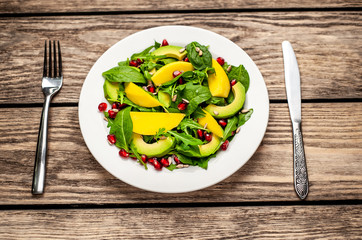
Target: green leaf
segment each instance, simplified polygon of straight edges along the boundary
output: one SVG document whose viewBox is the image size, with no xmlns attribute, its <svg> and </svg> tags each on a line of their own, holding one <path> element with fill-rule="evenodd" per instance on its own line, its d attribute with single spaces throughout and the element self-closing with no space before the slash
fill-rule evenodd
<svg viewBox="0 0 362 240">
<path fill-rule="evenodd" d="M 126 108 L 118 112 L 116 117 L 113 122 L 110 129 L 110 134 L 114 134 L 116 137 L 116 146 L 127 151 L 129 151 L 128 145 L 130 142 L 132 135 L 133 124 L 130 115 L 131 106 Z"/>
<path fill-rule="evenodd" d="M 132 60 L 136 60 L 137 58 L 142 59 L 147 58 L 147 56 L 151 50 L 152 49 L 154 48 L 154 45 L 148 47 L 142 51 L 138 53 L 133 54 L 131 57 Z"/>
<path fill-rule="evenodd" d="M 219 97 L 212 97 L 205 103 L 210 104 L 212 104 L 220 106 L 224 106 L 225 104 L 225 98 Z"/>
<path fill-rule="evenodd" d="M 182 154 L 178 153 L 176 153 L 177 156 L 182 163 L 185 164 L 193 166 L 198 166 L 204 169 L 207 169 L 208 165 L 208 161 L 212 158 L 216 156 L 216 154 L 213 154 L 207 157 L 199 158 L 186 156 Z"/>
<path fill-rule="evenodd" d="M 202 158 L 201 153 L 200 155 L 199 147 L 197 146 L 186 146 L 183 144 L 177 144 L 175 147 L 175 148 L 177 152 L 189 157 L 193 157 Z"/>
<path fill-rule="evenodd" d="M 224 130 L 224 132 L 223 141 L 224 141 L 229 138 L 232 134 L 232 132 L 236 130 L 238 126 L 238 119 L 235 115 L 234 117 L 228 119 L 228 121 L 227 125 Z"/>
<path fill-rule="evenodd" d="M 202 70 L 208 67 L 212 68 L 212 56 L 207 47 L 202 45 L 197 42 L 192 42 L 186 46 L 187 56 L 189 60 L 194 67 L 194 68 L 198 70 Z M 196 51 L 196 48 L 198 48 L 202 51 L 202 55 L 200 56 L 198 51 Z"/>
<path fill-rule="evenodd" d="M 168 131 L 168 133 L 175 137 L 176 141 L 179 143 L 181 143 L 186 146 L 189 145 L 193 146 L 196 145 L 200 145 L 204 143 L 200 140 L 200 139 L 192 137 L 191 135 L 188 135 L 184 133 L 180 133 L 173 131 Z"/>
<path fill-rule="evenodd" d="M 193 85 L 190 81 L 190 83 L 184 84 L 185 87 L 180 93 L 181 98 L 186 99 L 190 102 L 189 103 L 186 109 L 185 113 L 187 116 L 193 113 L 198 107 L 198 105 L 210 99 L 212 96 L 208 88 L 204 86 L 197 85 Z"/>
<path fill-rule="evenodd" d="M 246 113 L 241 113 L 238 117 L 238 124 L 239 128 L 241 126 L 250 119 L 252 114 L 253 114 L 253 109 L 248 109 L 250 110 Z"/>
<path fill-rule="evenodd" d="M 146 84 L 146 80 L 141 73 L 132 67 L 126 66 L 117 66 L 107 71 L 103 72 L 102 76 L 107 80 L 111 82 L 127 82 L 142 83 Z"/>
<path fill-rule="evenodd" d="M 237 67 L 233 66 L 231 69 L 231 70 L 228 75 L 228 77 L 230 81 L 234 79 L 242 83 L 245 88 L 246 93 L 249 87 L 249 84 L 250 80 L 249 75 L 247 71 L 242 64 Z"/>
<path fill-rule="evenodd" d="M 166 168 L 171 171 L 172 171 L 178 168 L 176 166 L 178 165 L 175 164 L 171 164 L 167 167 Z"/>
<path fill-rule="evenodd" d="M 205 117 L 206 114 L 205 113 L 199 105 L 194 112 L 193 112 L 191 116 L 193 119 L 197 119 L 200 118 Z"/>
<path fill-rule="evenodd" d="M 195 121 L 191 119 L 187 118 L 184 118 L 179 124 L 177 128 L 185 132 L 187 131 L 187 128 L 191 130 L 203 129 L 203 126 L 202 126 Z"/>
</svg>

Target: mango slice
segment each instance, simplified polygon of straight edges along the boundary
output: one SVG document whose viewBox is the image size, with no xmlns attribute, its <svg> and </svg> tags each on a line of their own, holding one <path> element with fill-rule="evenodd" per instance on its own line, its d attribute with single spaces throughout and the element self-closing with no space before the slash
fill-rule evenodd
<svg viewBox="0 0 362 240">
<path fill-rule="evenodd" d="M 212 117 L 212 115 L 204 110 L 205 116 L 201 118 L 198 119 L 198 123 L 202 126 L 205 126 L 206 124 L 206 128 L 214 134 L 220 137 L 221 139 L 223 136 L 223 130 L 216 120 Z"/>
<path fill-rule="evenodd" d="M 228 97 L 230 90 L 230 83 L 227 75 L 220 64 L 214 59 L 212 59 L 212 66 L 215 70 L 215 74 L 209 74 L 208 78 L 208 82 L 210 93 L 211 91 L 212 96 L 225 98 Z"/>
<path fill-rule="evenodd" d="M 160 68 L 151 78 L 151 79 L 156 86 L 159 86 L 165 83 L 170 81 L 174 78 L 173 76 L 173 72 L 177 70 L 182 72 L 190 71 L 194 70 L 194 69 L 191 63 L 187 62 L 179 61 L 175 62 L 173 62 L 166 65 Z"/>
<path fill-rule="evenodd" d="M 155 98 L 154 98 L 151 96 L 144 90 L 142 88 L 131 82 L 125 84 L 125 92 L 128 99 L 134 103 L 140 106 L 145 107 L 155 107 L 163 105 Z"/>
<path fill-rule="evenodd" d="M 133 123 L 133 132 L 143 135 L 155 135 L 161 128 L 165 128 L 165 132 L 166 131 L 176 128 L 185 116 L 185 114 L 179 113 L 174 113 L 154 112 L 129 112 Z"/>
</svg>

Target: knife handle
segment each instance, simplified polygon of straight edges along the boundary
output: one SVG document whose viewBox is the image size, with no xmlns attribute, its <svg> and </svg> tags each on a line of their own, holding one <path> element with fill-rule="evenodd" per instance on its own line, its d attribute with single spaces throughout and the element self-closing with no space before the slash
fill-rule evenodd
<svg viewBox="0 0 362 240">
<path fill-rule="evenodd" d="M 309 187 L 308 180 L 308 176 L 305 155 L 304 150 L 303 137 L 302 139 L 301 123 L 299 122 L 294 122 L 292 123 L 293 127 L 293 158 L 294 162 L 293 166 L 294 174 L 294 182 L 295 190 L 297 194 L 302 200 L 306 198 L 308 194 Z"/>
</svg>

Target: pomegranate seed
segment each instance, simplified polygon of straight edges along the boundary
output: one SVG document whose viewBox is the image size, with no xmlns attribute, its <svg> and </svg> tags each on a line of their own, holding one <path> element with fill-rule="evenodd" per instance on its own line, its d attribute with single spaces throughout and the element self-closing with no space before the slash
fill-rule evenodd
<svg viewBox="0 0 362 240">
<path fill-rule="evenodd" d="M 175 154 L 174 156 L 174 160 L 176 164 L 181 164 L 181 162 L 177 156 Z"/>
<path fill-rule="evenodd" d="M 233 79 L 233 81 L 232 79 L 230 83 L 231 87 L 235 85 L 237 83 L 236 79 Z"/>
<path fill-rule="evenodd" d="M 221 145 L 221 149 L 224 151 L 227 150 L 229 143 L 229 141 L 227 140 Z"/>
<path fill-rule="evenodd" d="M 129 157 L 129 153 L 124 149 L 121 149 L 119 152 L 119 154 L 120 156 L 125 158 Z"/>
<path fill-rule="evenodd" d="M 181 74 L 183 73 L 177 70 L 176 70 L 173 72 L 173 76 L 174 78 L 180 75 Z"/>
<path fill-rule="evenodd" d="M 146 163 L 148 159 L 146 155 L 144 154 L 141 155 L 141 160 L 145 163 Z"/>
<path fill-rule="evenodd" d="M 225 62 L 224 58 L 220 57 L 219 57 L 216 59 L 218 63 L 222 66 L 226 63 Z"/>
<path fill-rule="evenodd" d="M 138 67 L 138 65 L 137 61 L 131 60 L 129 63 L 129 65 L 134 67 Z"/>
<path fill-rule="evenodd" d="M 236 132 L 234 131 L 232 131 L 231 136 L 234 136 Z"/>
<path fill-rule="evenodd" d="M 154 93 L 155 93 L 155 87 L 153 86 L 149 86 L 148 89 L 149 92 Z"/>
<path fill-rule="evenodd" d="M 165 39 L 162 41 L 162 45 L 160 46 L 165 46 L 169 45 L 168 41 Z"/>
<path fill-rule="evenodd" d="M 102 102 L 102 104 L 101 102 L 98 106 L 98 110 L 101 112 L 105 111 L 107 107 L 107 103 Z"/>
<path fill-rule="evenodd" d="M 115 144 L 116 142 L 116 138 L 114 134 L 109 134 L 111 135 L 107 135 L 107 138 L 110 144 Z"/>
<path fill-rule="evenodd" d="M 154 161 L 153 165 L 156 170 L 161 170 L 163 166 L 162 165 L 159 161 L 155 160 L 157 161 Z"/>
<path fill-rule="evenodd" d="M 168 167 L 169 165 L 168 159 L 164 158 L 163 157 L 160 161 L 161 163 L 164 167 Z"/>
<path fill-rule="evenodd" d="M 140 65 L 144 63 L 144 60 L 142 60 L 138 58 L 137 59 L 136 61 L 137 65 Z"/>
<path fill-rule="evenodd" d="M 157 158 L 155 157 L 151 158 L 150 159 L 149 157 L 148 162 L 153 165 L 156 160 L 157 162 Z"/>
<path fill-rule="evenodd" d="M 209 133 L 205 132 L 204 136 L 206 141 L 210 142 L 212 139 L 212 135 Z"/>
<path fill-rule="evenodd" d="M 134 156 L 130 157 L 134 160 L 136 160 L 138 158 Z"/>
<path fill-rule="evenodd" d="M 112 110 L 108 110 L 109 117 L 113 119 L 116 117 L 117 114 L 118 113 Z"/>
<path fill-rule="evenodd" d="M 184 60 L 185 62 L 189 62 L 189 58 L 187 56 Z"/>
<path fill-rule="evenodd" d="M 226 120 L 222 119 L 221 118 L 218 122 L 220 126 L 221 125 L 224 129 L 225 128 L 227 124 Z"/>
<path fill-rule="evenodd" d="M 204 138 L 204 134 L 203 130 L 199 129 L 197 129 L 197 134 L 199 139 L 203 140 Z"/>
<path fill-rule="evenodd" d="M 185 83 L 182 77 L 181 76 L 178 80 L 178 83 L 181 85 Z"/>
<path fill-rule="evenodd" d="M 120 104 L 118 108 L 120 110 L 128 106 L 127 104 L 123 103 L 124 104 Z"/>
<path fill-rule="evenodd" d="M 178 104 L 178 108 L 180 111 L 184 111 L 187 107 L 187 103 L 183 102 L 182 102 Z"/>
<path fill-rule="evenodd" d="M 120 103 L 118 102 L 113 102 L 112 105 L 112 109 L 119 109 Z"/>
</svg>

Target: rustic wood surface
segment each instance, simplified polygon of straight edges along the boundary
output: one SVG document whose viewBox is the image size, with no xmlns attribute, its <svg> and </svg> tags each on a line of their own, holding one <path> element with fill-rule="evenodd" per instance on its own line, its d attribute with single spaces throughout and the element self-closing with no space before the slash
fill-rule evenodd
<svg viewBox="0 0 362 240">
<path fill-rule="evenodd" d="M 362 235 L 361 202 L 362 198 L 362 70 L 361 66 L 362 48 L 362 2 L 358 0 L 295 1 L 276 0 L 270 1 L 252 0 L 214 1 L 104 1 L 48 1 L 42 0 L 18 1 L 0 0 L 0 217 L 0 239 L 258 239 L 360 239 Z M 182 194 L 161 194 L 144 191 L 130 186 L 115 178 L 99 165 L 86 147 L 79 128 L 77 103 L 83 82 L 92 65 L 109 47 L 130 34 L 152 27 L 175 24 L 201 27 L 218 33 L 230 39 L 247 52 L 259 68 L 266 82 L 271 102 L 269 123 L 264 139 L 253 157 L 237 172 L 220 183 L 203 190 Z M 44 41 L 47 39 L 61 40 L 65 81 L 61 92 L 54 98 L 50 113 L 47 178 L 45 195 L 32 197 L 30 190 L 43 95 L 40 90 Z M 301 73 L 303 132 L 310 185 L 310 192 L 306 201 L 300 201 L 293 189 L 291 126 L 286 98 L 281 44 L 282 40 L 290 40 L 296 53 Z"/>
<path fill-rule="evenodd" d="M 286 39 L 292 42 L 297 56 L 301 74 L 302 95 L 303 99 L 352 99 L 362 97 L 361 65 L 362 47 L 362 12 L 274 12 L 238 13 L 233 12 L 216 14 L 210 13 L 164 14 L 145 14 L 127 15 L 65 16 L 29 17 L 21 18 L 0 18 L 0 73 L 0 104 L 29 103 L 43 103 L 43 95 L 40 88 L 43 56 L 43 45 L 45 39 L 59 39 L 62 46 L 64 73 L 65 78 L 63 89 L 52 101 L 58 103 L 77 103 L 79 98 L 80 90 L 88 72 L 96 60 L 111 46 L 123 38 L 140 30 L 161 25 L 180 24 L 191 25 L 211 30 L 232 40 L 249 54 L 259 68 L 267 85 L 270 99 L 275 100 L 286 99 L 281 42 Z M 162 41 L 162 36 L 157 40 Z"/>
<path fill-rule="evenodd" d="M 221 183 L 201 191 L 183 194 L 161 194 L 148 192 L 134 188 L 116 179 L 100 166 L 88 151 L 82 138 L 78 123 L 77 107 L 56 107 L 51 109 L 49 140 L 49 156 L 46 192 L 43 197 L 32 197 L 30 192 L 40 112 L 41 108 L 17 109 L 23 116 L 20 120 L 13 119 L 14 108 L 1 109 L 0 122 L 0 164 L 2 168 L 0 175 L 0 204 L 62 204 L 143 203 L 193 202 L 227 202 L 268 201 L 297 201 L 298 197 L 294 194 L 292 172 L 292 136 L 287 104 L 271 104 L 270 119 L 264 140 L 255 155 L 236 173 Z M 361 199 L 362 195 L 361 161 L 362 151 L 362 103 L 308 103 L 303 105 L 303 129 L 306 155 L 311 186 L 308 201 Z M 340 111 L 329 111 L 335 109 Z"/>
<path fill-rule="evenodd" d="M 144 209 L 140 208 L 126 209 L 88 209 L 76 210 L 72 209 L 13 211 L 0 212 L 0 235 L 7 239 L 61 239 L 65 237 L 72 239 L 212 239 L 218 238 L 225 239 L 360 239 L 362 232 L 361 228 L 362 214 L 361 205 L 339 206 L 333 205 L 329 206 L 280 206 L 258 207 L 216 207 L 206 208 L 202 207 L 188 208 L 156 208 Z"/>
<path fill-rule="evenodd" d="M 17 14 L 21 13 L 25 14 L 32 13 L 71 13 L 98 12 L 135 11 L 139 12 L 150 11 L 182 11 L 205 10 L 216 10 L 256 9 L 282 9 L 305 8 L 315 8 L 319 9 L 338 8 L 353 8 L 362 6 L 361 0 L 347 0 L 343 1 L 337 0 L 327 0 L 319 1 L 307 0 L 303 1 L 293 0 L 274 0 L 270 1 L 256 0 L 235 0 L 231 1 L 217 0 L 193 1 L 189 0 L 185 1 L 170 0 L 166 1 L 148 0 L 121 0 L 113 1 L 100 0 L 92 1 L 91 5 L 88 1 L 83 0 L 67 1 L 61 0 L 49 1 L 45 0 L 31 1 L 24 0 L 20 1 L 4 0 L 0 0 L 0 13 L 10 13 Z"/>
</svg>

